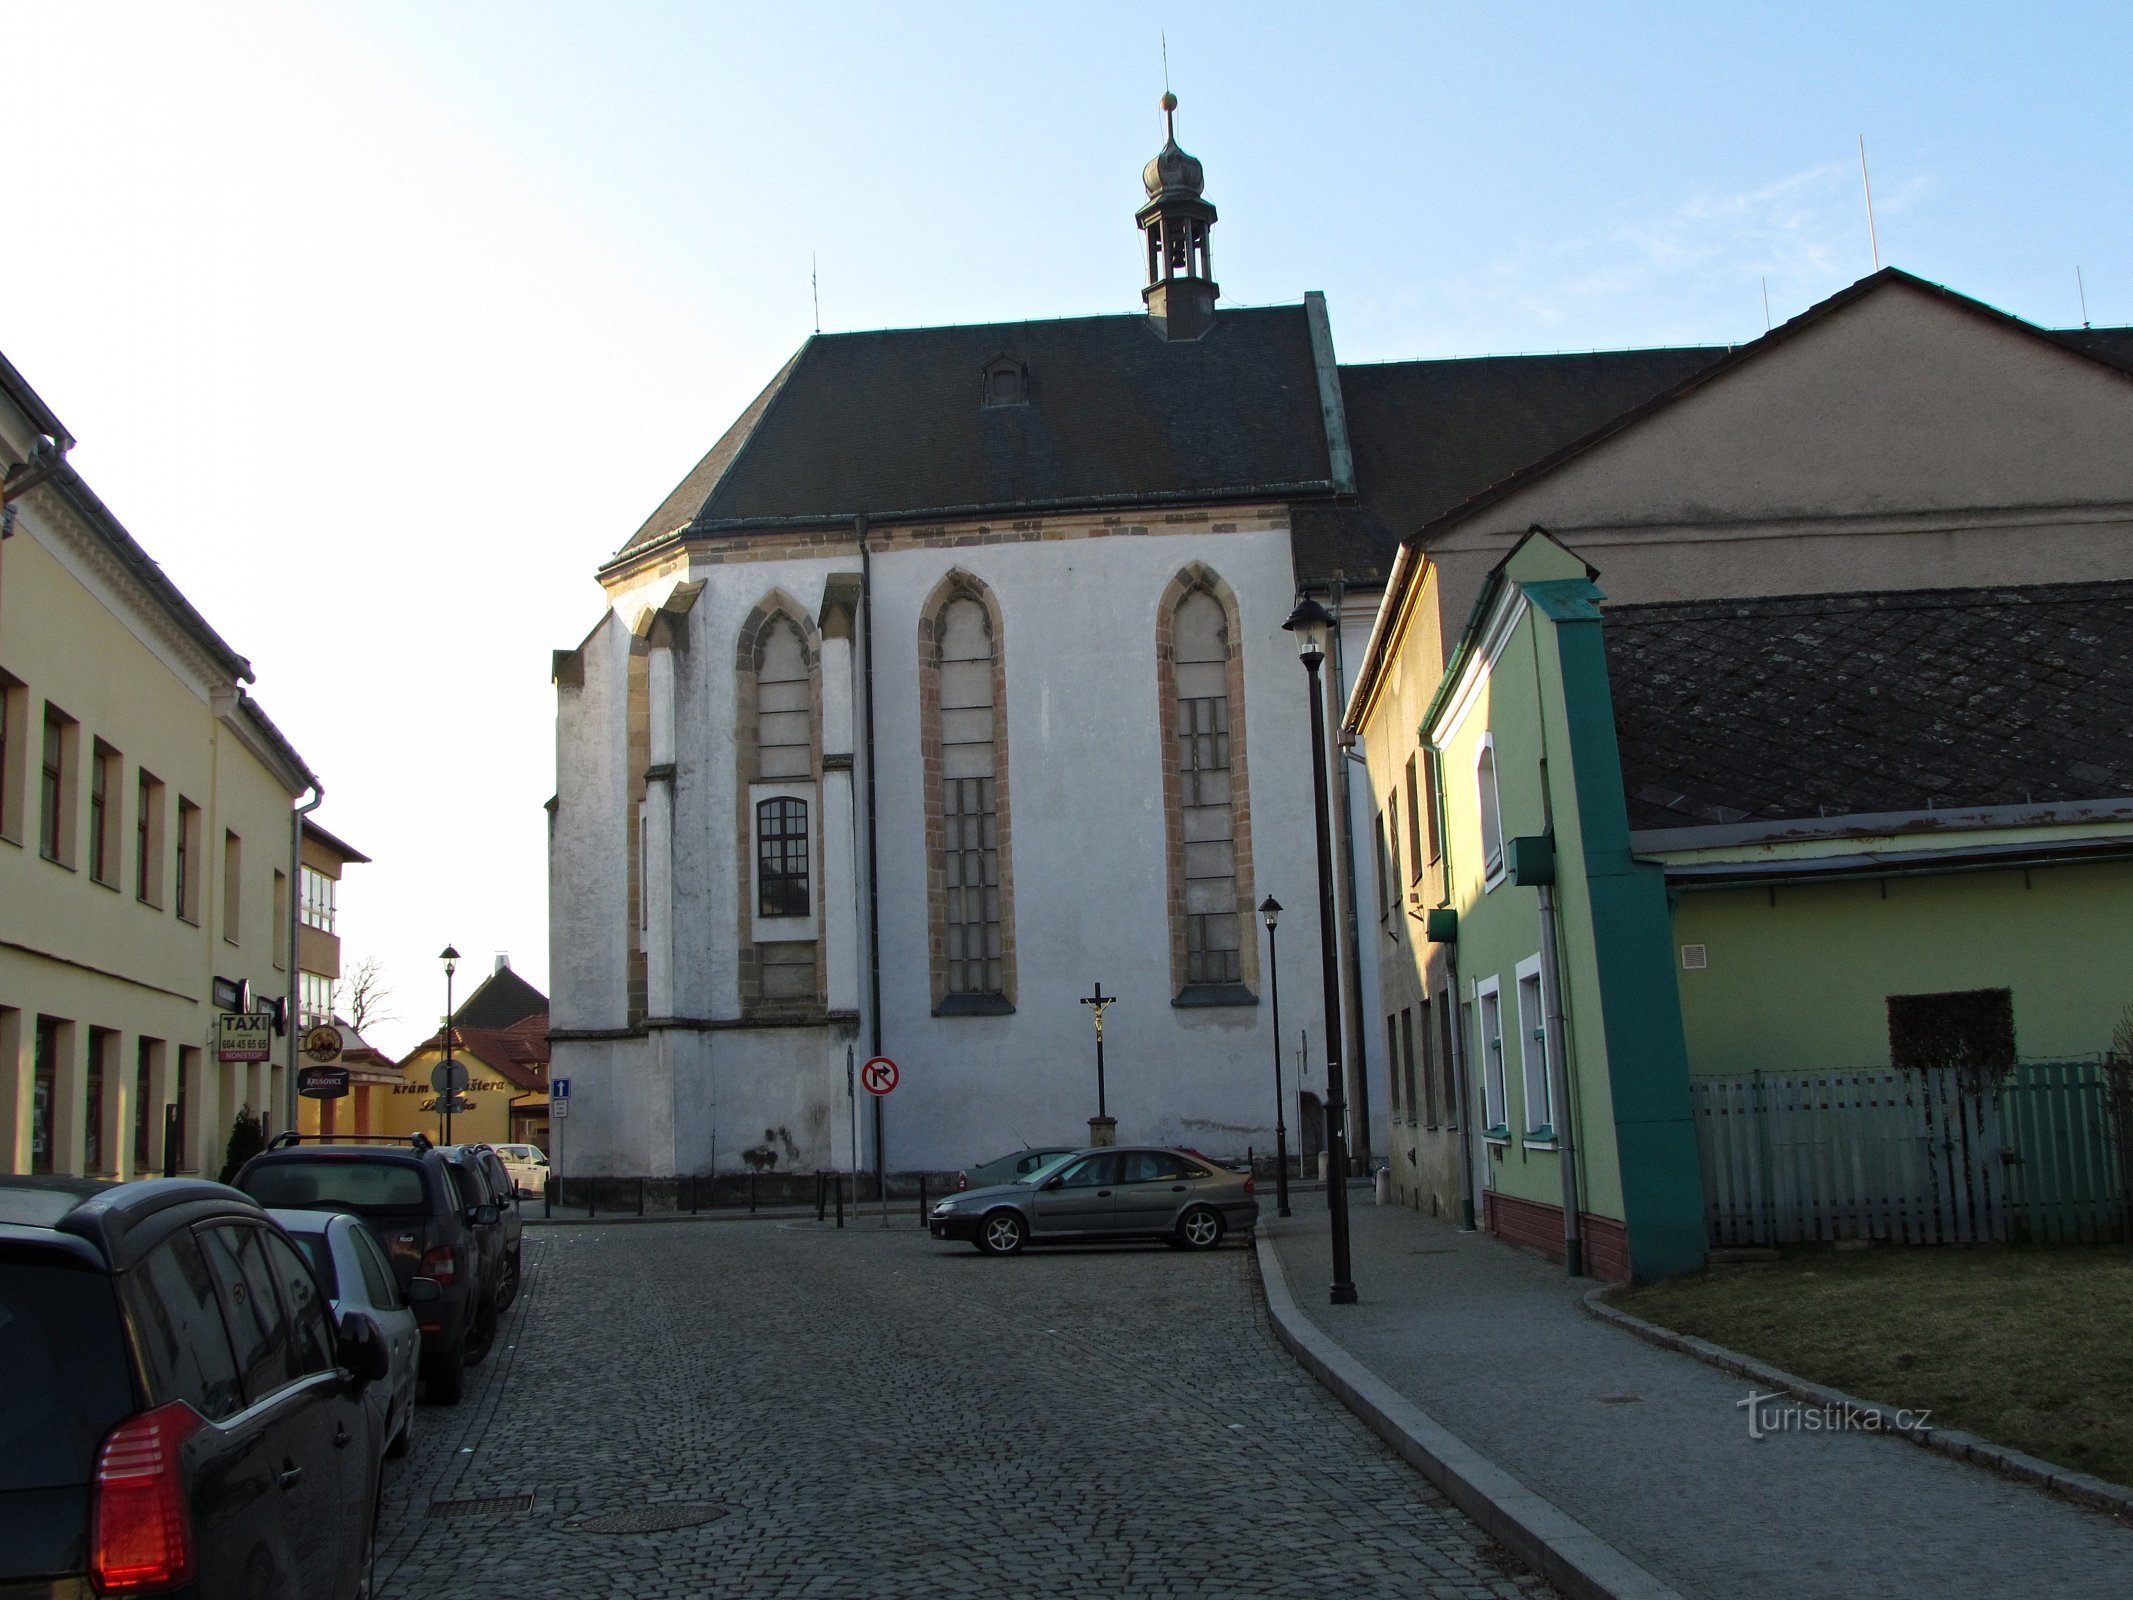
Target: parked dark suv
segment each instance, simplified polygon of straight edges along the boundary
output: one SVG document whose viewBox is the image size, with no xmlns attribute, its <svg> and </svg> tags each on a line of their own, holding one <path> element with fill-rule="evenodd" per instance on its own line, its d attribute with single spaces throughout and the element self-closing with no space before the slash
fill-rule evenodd
<svg viewBox="0 0 2133 1600">
<path fill-rule="evenodd" d="M 422 1371 L 426 1395 L 434 1403 L 455 1404 L 463 1394 L 466 1366 L 479 1363 L 492 1341 L 498 1317 L 502 1259 L 498 1209 L 483 1193 L 462 1191 L 463 1176 L 419 1133 L 411 1139 L 316 1139 L 283 1134 L 237 1173 L 235 1185 L 268 1207 L 344 1211 L 366 1219 L 386 1247 L 403 1295 L 416 1276 L 435 1280 L 443 1293 L 421 1307 Z"/>
<path fill-rule="evenodd" d="M 177 1178 L 114 1184 L 75 1179 L 0 1177 L 0 1595 L 71 1597 L 117 1592 L 186 1596 L 348 1600 L 367 1580 L 383 1449 L 362 1390 L 386 1374 L 387 1347 L 375 1321 L 350 1311 L 335 1328 L 324 1296 L 300 1252 L 250 1198 L 222 1185 Z"/>
<path fill-rule="evenodd" d="M 475 1228 L 479 1247 L 485 1258 L 494 1257 L 495 1284 L 498 1311 L 508 1308 L 518 1292 L 524 1221 L 518 1212 L 515 1189 L 493 1148 L 485 1144 L 443 1146 L 439 1150 L 453 1170 L 462 1200 L 470 1208 L 486 1204 L 496 1207 L 497 1222 Z"/>
</svg>

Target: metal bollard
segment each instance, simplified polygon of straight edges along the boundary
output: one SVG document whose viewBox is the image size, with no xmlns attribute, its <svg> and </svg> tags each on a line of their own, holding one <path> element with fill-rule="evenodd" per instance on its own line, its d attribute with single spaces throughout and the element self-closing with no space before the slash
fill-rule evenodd
<svg viewBox="0 0 2133 1600">
<path fill-rule="evenodd" d="M 598 1178 L 587 1178 L 586 1183 L 586 1202 L 588 1214 L 588 1218 L 597 1217 Z"/>
<path fill-rule="evenodd" d="M 543 1180 L 543 1214 L 544 1220 L 552 1217 L 554 1193 L 557 1180 L 552 1177 Z"/>
<path fill-rule="evenodd" d="M 637 1181 L 637 1203 L 636 1214 L 641 1218 L 645 1213 L 645 1199 L 646 1181 L 641 1176 Z"/>
<path fill-rule="evenodd" d="M 838 1174 L 832 1179 L 836 1194 L 836 1227 L 842 1229 L 845 1225 L 845 1214 L 844 1187 L 842 1174 Z"/>
<path fill-rule="evenodd" d="M 826 1219 L 827 1207 L 826 1174 L 818 1169 L 817 1176 L 817 1218 L 818 1224 Z"/>
<path fill-rule="evenodd" d="M 922 1172 L 919 1176 L 919 1200 L 918 1213 L 920 1225 L 925 1226 L 927 1218 L 928 1194 L 927 1175 Z"/>
</svg>

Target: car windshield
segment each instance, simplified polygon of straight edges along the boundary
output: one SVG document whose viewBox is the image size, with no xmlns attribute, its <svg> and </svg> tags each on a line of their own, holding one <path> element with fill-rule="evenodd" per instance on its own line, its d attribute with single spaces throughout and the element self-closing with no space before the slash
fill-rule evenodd
<svg viewBox="0 0 2133 1600">
<path fill-rule="evenodd" d="M 261 1163 L 245 1175 L 242 1187 L 263 1204 L 273 1208 L 345 1210 L 362 1215 L 397 1214 L 427 1210 L 421 1169 L 411 1163 L 350 1157 L 321 1156 L 295 1161 Z"/>
<path fill-rule="evenodd" d="M 1078 1152 L 1066 1152 L 1048 1158 L 1033 1170 L 1013 1181 L 1026 1185 L 1035 1185 L 1042 1181 Z"/>
<path fill-rule="evenodd" d="M 0 1409 L 0 1492 L 79 1485 L 89 1481 L 99 1441 L 134 1406 L 119 1311 L 109 1278 L 83 1265 L 0 1257 L 0 1373 L 4 1373 L 8 1400 Z"/>
</svg>

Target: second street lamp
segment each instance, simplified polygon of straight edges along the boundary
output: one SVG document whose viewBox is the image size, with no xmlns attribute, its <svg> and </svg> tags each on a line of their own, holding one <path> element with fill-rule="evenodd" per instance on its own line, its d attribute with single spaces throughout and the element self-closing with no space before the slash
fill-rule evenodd
<svg viewBox="0 0 2133 1600">
<path fill-rule="evenodd" d="M 455 1064 L 453 1053 L 454 1039 L 452 985 L 459 954 L 449 943 L 441 953 L 447 984 L 447 1010 L 444 1018 L 443 1037 L 443 1082 L 439 1096 L 442 1113 L 443 1144 L 451 1145 L 451 1121 L 459 1090 L 454 1070 Z"/>
<path fill-rule="evenodd" d="M 1288 1157 L 1285 1120 L 1285 1095 L 1282 1077 L 1282 1051 L 1279 1009 L 1278 963 L 1276 959 L 1275 931 L 1281 906 L 1270 893 L 1258 909 L 1267 931 L 1269 944 L 1268 963 L 1272 1006 L 1274 1079 L 1277 1115 L 1277 1210 L 1280 1217 L 1291 1217 L 1288 1184 Z"/>
<path fill-rule="evenodd" d="M 1300 656 L 1308 676 L 1323 996 L 1323 1027 L 1327 1041 L 1328 1065 L 1326 1112 L 1326 1140 L 1333 1276 L 1329 1297 L 1332 1304 L 1355 1304 L 1358 1295 L 1352 1276 L 1347 1198 L 1347 1154 L 1338 968 L 1334 942 L 1331 830 L 1328 804 L 1326 748 L 1320 672 L 1332 616 L 1320 602 L 1307 597 L 1301 600 L 1283 626 L 1296 635 Z"/>
</svg>

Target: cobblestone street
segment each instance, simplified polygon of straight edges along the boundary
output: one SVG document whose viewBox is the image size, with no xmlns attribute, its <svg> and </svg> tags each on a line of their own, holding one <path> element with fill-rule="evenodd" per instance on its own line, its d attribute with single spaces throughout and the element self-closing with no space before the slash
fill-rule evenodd
<svg viewBox="0 0 2133 1600">
<path fill-rule="evenodd" d="M 1039 1252 L 1003 1261 L 930 1240 L 904 1215 L 887 1231 L 868 1218 L 842 1232 L 807 1222 L 718 1221 L 528 1228 L 525 1291 L 457 1409 L 421 1408 L 412 1456 L 388 1467 L 376 1573 L 381 1597 L 806 1596 L 1537 1596 L 1551 1591 L 1450 1507 L 1301 1371 L 1267 1331 L 1248 1245 L 1196 1256 L 1143 1247 Z"/>
</svg>

